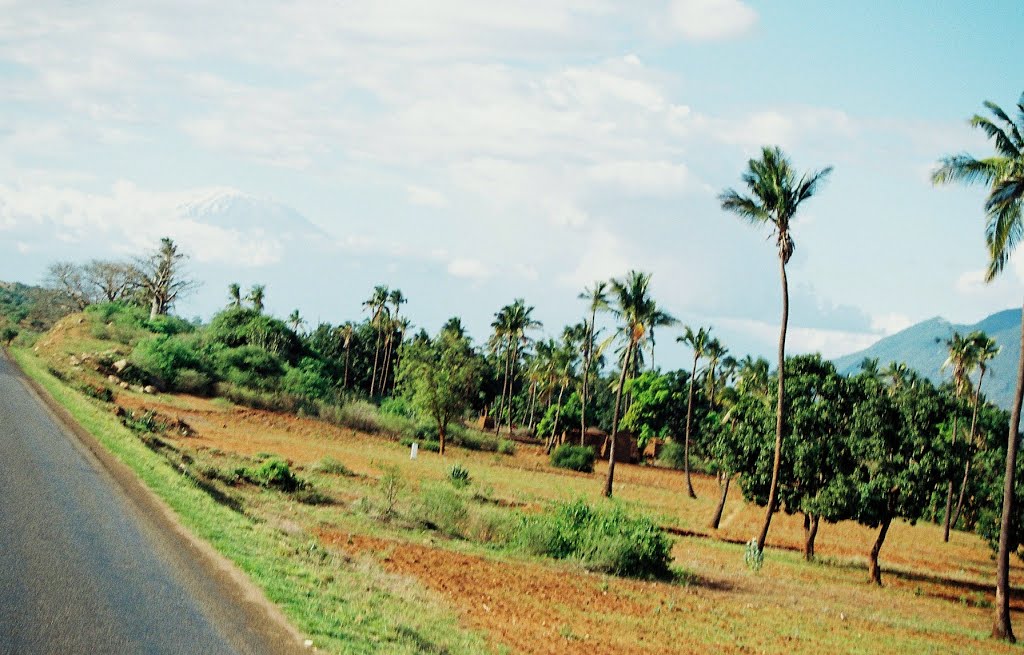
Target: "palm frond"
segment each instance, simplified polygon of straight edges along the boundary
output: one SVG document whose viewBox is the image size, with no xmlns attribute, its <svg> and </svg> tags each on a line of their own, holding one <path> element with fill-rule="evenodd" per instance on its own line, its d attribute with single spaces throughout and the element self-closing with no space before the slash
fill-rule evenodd
<svg viewBox="0 0 1024 655">
<path fill-rule="evenodd" d="M 945 157 L 940 160 L 940 166 L 932 172 L 932 182 L 937 185 L 957 182 L 967 184 L 975 184 L 979 183 L 989 185 L 999 178 L 1002 172 L 1008 164 L 1007 160 L 1001 157 L 978 160 L 966 153 L 959 154 Z"/>
<path fill-rule="evenodd" d="M 994 141 L 997 152 L 1003 156 L 1012 158 L 1021 156 L 1021 149 L 1002 128 L 997 125 L 987 118 L 976 114 L 969 123 L 974 127 L 979 128 L 986 133 L 987 136 Z M 1007 121 L 1011 127 L 1012 122 Z"/>
<path fill-rule="evenodd" d="M 1004 203 L 994 211 L 989 213 L 989 220 L 986 226 L 986 244 L 989 250 L 990 262 L 986 274 L 986 281 L 992 281 L 1003 269 L 1009 258 L 1024 234 L 1024 224 L 1022 224 L 1021 205 L 1020 200 L 1016 202 Z"/>
</svg>

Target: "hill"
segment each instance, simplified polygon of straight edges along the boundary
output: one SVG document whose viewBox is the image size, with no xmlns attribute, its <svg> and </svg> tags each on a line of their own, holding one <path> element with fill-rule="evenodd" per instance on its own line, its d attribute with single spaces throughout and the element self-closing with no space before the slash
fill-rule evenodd
<svg viewBox="0 0 1024 655">
<path fill-rule="evenodd" d="M 883 339 L 866 349 L 834 360 L 839 371 L 844 374 L 855 373 L 865 358 L 878 358 L 880 367 L 893 361 L 904 362 L 910 367 L 936 383 L 949 378 L 949 371 L 942 371 L 942 366 L 948 355 L 944 342 L 956 331 L 964 334 L 976 330 L 982 330 L 995 339 L 1001 349 L 999 354 L 992 362 L 987 373 L 983 391 L 986 396 L 1001 407 L 1009 409 L 1014 391 L 1016 366 L 1020 356 L 1020 331 L 1021 309 L 1009 309 L 991 315 L 975 324 L 954 324 L 937 317 L 921 322 Z"/>
</svg>

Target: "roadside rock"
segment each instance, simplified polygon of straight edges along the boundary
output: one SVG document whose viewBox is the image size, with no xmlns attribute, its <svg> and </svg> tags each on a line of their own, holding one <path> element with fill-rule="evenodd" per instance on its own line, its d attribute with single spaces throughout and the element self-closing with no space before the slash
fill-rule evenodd
<svg viewBox="0 0 1024 655">
<path fill-rule="evenodd" d="M 142 388 L 143 393 L 148 394 L 153 394 L 157 393 L 157 388 L 151 385 L 147 385 Z"/>
<path fill-rule="evenodd" d="M 128 389 L 131 387 L 130 386 L 127 382 L 121 381 L 118 386 L 123 389 Z"/>
<path fill-rule="evenodd" d="M 114 370 L 118 373 L 122 372 L 126 369 L 128 365 L 128 361 L 125 359 L 121 359 L 115 362 L 114 362 L 112 366 Z"/>
</svg>

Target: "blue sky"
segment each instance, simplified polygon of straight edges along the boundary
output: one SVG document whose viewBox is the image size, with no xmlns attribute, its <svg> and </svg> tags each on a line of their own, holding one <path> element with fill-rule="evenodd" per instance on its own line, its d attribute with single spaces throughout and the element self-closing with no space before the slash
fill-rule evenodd
<svg viewBox="0 0 1024 655">
<path fill-rule="evenodd" d="M 798 250 L 789 268 L 793 294 L 791 350 L 844 354 L 931 315 L 969 322 L 1019 302 L 1024 261 L 1017 261 L 996 285 L 983 285 L 982 190 L 932 188 L 927 174 L 940 155 L 965 150 L 982 155 L 991 149 L 965 122 L 987 98 L 1012 108 L 1024 86 L 1012 73 L 1020 59 L 1024 10 L 1015 2 L 822 3 L 721 0 L 486 2 L 463 0 L 288 4 L 227 1 L 211 6 L 203 2 L 145 3 L 127 12 L 116 3 L 6 2 L 0 26 L 0 279 L 37 282 L 55 259 L 132 256 L 170 234 L 192 255 L 192 271 L 205 282 L 177 311 L 207 316 L 224 304 L 228 282 L 268 284 L 268 308 L 282 316 L 297 307 L 310 321 L 358 318 L 360 304 L 377 282 L 403 288 L 412 322 L 431 331 L 457 313 L 481 341 L 496 308 L 522 295 L 553 335 L 584 312 L 575 296 L 585 284 L 635 268 L 652 272 L 654 296 L 685 323 L 711 325 L 734 352 L 768 354 L 774 349 L 779 301 L 776 254 L 766 236 L 719 210 L 716 194 L 738 183 L 747 159 L 764 144 L 782 145 L 799 169 L 835 166 L 830 182 L 804 208 L 793 230 Z M 659 336 L 658 362 L 681 364 L 685 355 L 669 336 Z"/>
</svg>

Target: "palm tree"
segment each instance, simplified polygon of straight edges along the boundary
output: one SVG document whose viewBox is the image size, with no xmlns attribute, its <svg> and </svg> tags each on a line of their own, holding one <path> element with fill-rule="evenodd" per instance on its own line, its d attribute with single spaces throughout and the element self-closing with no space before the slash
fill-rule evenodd
<svg viewBox="0 0 1024 655">
<path fill-rule="evenodd" d="M 524 299 L 518 298 L 510 305 L 504 307 L 495 314 L 495 321 L 491 323 L 495 330 L 494 342 L 499 346 L 504 345 L 505 357 L 505 376 L 501 402 L 496 420 L 496 434 L 500 433 L 502 410 L 507 411 L 507 424 L 509 435 L 512 430 L 512 399 L 519 358 L 522 348 L 527 344 L 526 331 L 541 327 L 540 322 L 531 317 L 534 307 L 526 307 Z"/>
<path fill-rule="evenodd" d="M 229 295 L 230 301 L 229 307 L 234 308 L 241 308 L 242 302 L 240 286 L 238 283 L 231 283 L 229 286 Z"/>
<path fill-rule="evenodd" d="M 257 284 L 252 286 L 249 293 L 246 298 L 252 305 L 253 310 L 258 313 L 262 313 L 264 309 L 265 295 L 265 285 Z"/>
<path fill-rule="evenodd" d="M 741 195 L 731 188 L 724 191 L 719 197 L 722 208 L 757 226 L 769 225 L 775 238 L 779 258 L 782 290 L 782 311 L 778 349 L 778 387 L 776 417 L 776 438 L 772 475 L 765 519 L 757 544 L 758 550 L 763 551 L 771 521 L 778 499 L 778 487 L 784 426 L 784 374 L 786 333 L 788 325 L 789 299 L 786 266 L 792 256 L 795 246 L 790 230 L 791 221 L 802 203 L 813 195 L 832 171 L 830 167 L 798 177 L 791 164 L 779 147 L 762 147 L 761 158 L 748 160 L 748 170 L 741 177 L 751 195 Z"/>
<path fill-rule="evenodd" d="M 944 342 L 949 354 L 941 369 L 951 368 L 952 377 L 954 388 L 954 412 L 952 430 L 952 443 L 955 447 L 959 430 L 960 402 L 964 392 L 970 384 L 969 376 L 973 367 L 974 355 L 974 341 L 964 337 L 958 332 L 954 331 L 951 337 Z M 949 537 L 954 482 L 951 477 L 947 485 L 947 494 L 943 525 L 943 541 L 948 543 Z"/>
<path fill-rule="evenodd" d="M 968 184 L 982 183 L 990 190 L 984 206 L 987 217 L 985 236 L 989 252 L 989 265 L 985 281 L 990 282 L 1001 272 L 1024 232 L 1022 209 L 1024 199 L 1024 93 L 1017 102 L 1018 115 L 1016 123 L 997 105 L 991 102 L 983 103 L 995 120 L 975 114 L 969 123 L 974 127 L 982 129 L 995 145 L 996 155 L 979 161 L 967 153 L 944 157 L 931 178 L 936 185 L 957 182 Z M 1022 404 L 1024 400 L 1024 323 L 1022 323 L 1022 355 L 1018 364 L 1016 393 L 1009 426 L 1001 525 L 997 563 L 995 617 L 992 636 L 1014 642 L 1009 607 L 1009 566 L 1011 521 L 1013 517 L 1014 480 Z"/>
<path fill-rule="evenodd" d="M 377 376 L 382 337 L 382 320 L 383 316 L 387 310 L 387 304 L 389 296 L 389 288 L 385 285 L 376 285 L 371 295 L 363 304 L 364 309 L 370 312 L 371 316 L 371 324 L 376 328 L 377 334 L 373 368 L 371 377 L 370 394 L 372 397 L 376 388 Z"/>
<path fill-rule="evenodd" d="M 584 353 L 584 359 L 581 394 L 581 425 L 580 444 L 584 443 L 586 431 L 586 412 L 589 395 L 589 382 L 594 352 L 594 343 L 596 334 L 595 327 L 596 315 L 598 311 L 608 310 L 608 298 L 607 293 L 608 283 L 604 281 L 597 281 L 589 288 L 585 288 L 583 292 L 578 295 L 579 299 L 588 301 L 588 307 L 590 311 L 590 321 L 586 324 L 587 332 L 583 345 Z"/>
<path fill-rule="evenodd" d="M 995 341 L 982 331 L 978 330 L 968 335 L 967 339 L 971 341 L 973 346 L 973 364 L 979 371 L 979 376 L 974 395 L 971 425 L 969 435 L 969 442 L 973 447 L 976 442 L 976 427 L 982 384 L 988 368 L 988 362 L 998 355 L 1000 348 Z M 962 511 L 971 464 L 971 457 L 967 456 L 965 464 L 964 473 L 958 497 L 957 505 L 952 520 L 952 525 L 956 525 Z"/>
<path fill-rule="evenodd" d="M 621 405 L 622 394 L 629 372 L 635 369 L 634 365 L 640 349 L 654 327 L 672 325 L 678 321 L 659 308 L 649 293 L 651 275 L 633 270 L 623 280 L 615 279 L 611 280 L 611 311 L 619 323 L 617 335 L 624 345 L 624 349 L 619 380 L 616 391 L 612 428 L 609 446 L 608 471 L 603 495 L 611 497 L 615 464 L 615 449 Z"/>
<path fill-rule="evenodd" d="M 554 424 L 553 425 L 551 438 L 548 445 L 548 451 L 552 448 L 557 437 L 560 422 L 562 405 L 565 390 L 572 381 L 579 351 L 579 342 L 585 339 L 587 334 L 587 327 L 585 322 L 571 326 L 565 327 L 563 331 L 562 342 L 555 352 L 555 364 L 554 369 L 556 382 L 559 386 L 559 391 Z"/>
<path fill-rule="evenodd" d="M 295 309 L 290 315 L 287 320 L 288 324 L 294 332 L 298 333 L 302 326 L 306 324 L 306 321 L 302 318 L 298 309 Z"/>
<path fill-rule="evenodd" d="M 693 351 L 693 363 L 689 383 L 684 448 L 684 464 L 687 492 L 690 498 L 697 498 L 692 485 L 689 464 L 689 450 L 691 441 L 694 393 L 696 384 L 698 361 L 704 357 L 706 347 L 710 339 L 710 328 L 700 327 L 695 333 L 690 326 L 686 326 L 683 335 L 677 337 L 677 342 L 683 343 Z"/>
<path fill-rule="evenodd" d="M 343 390 L 347 390 L 349 378 L 349 367 L 351 344 L 355 333 L 354 326 L 351 322 L 347 322 L 336 329 L 336 334 L 341 339 L 345 354 L 344 374 L 343 383 Z"/>
<path fill-rule="evenodd" d="M 386 322 L 386 331 L 384 349 L 384 360 L 382 368 L 381 385 L 381 393 L 386 389 L 389 372 L 393 367 L 392 363 L 395 347 L 395 332 L 398 331 L 400 336 L 404 336 L 401 332 L 401 320 L 399 314 L 401 305 L 408 302 L 400 289 L 393 289 L 388 294 L 387 302 L 394 308 L 390 315 L 390 320 Z"/>
</svg>

